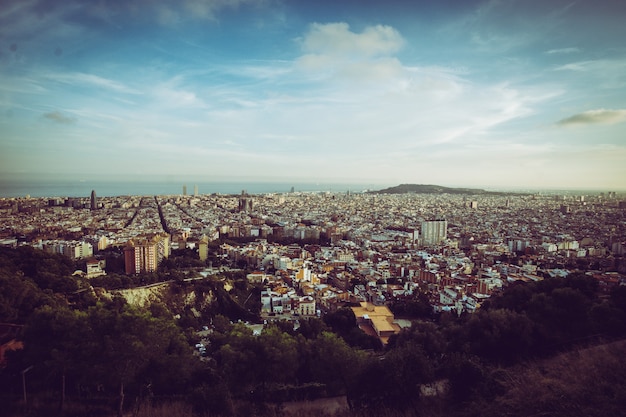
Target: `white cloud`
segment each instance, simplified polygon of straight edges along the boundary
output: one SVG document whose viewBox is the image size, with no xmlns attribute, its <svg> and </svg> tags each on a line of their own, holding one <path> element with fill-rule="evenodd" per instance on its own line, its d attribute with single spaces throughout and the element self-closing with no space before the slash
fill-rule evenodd
<svg viewBox="0 0 626 417">
<path fill-rule="evenodd" d="M 49 73 L 41 75 L 45 78 L 61 83 L 67 84 L 88 86 L 107 89 L 122 93 L 131 94 L 140 94 L 139 91 L 128 86 L 123 83 L 110 79 L 91 74 L 79 72 L 69 72 L 67 73 Z"/>
<path fill-rule="evenodd" d="M 611 110 L 609 109 L 597 109 L 595 110 L 591 110 L 576 114 L 558 121 L 556 125 L 565 126 L 585 125 L 600 124 L 617 124 L 626 121 L 626 109 Z"/>
<path fill-rule="evenodd" d="M 261 80 L 266 80 L 270 81 L 275 80 L 279 80 L 291 72 L 290 63 L 285 61 L 257 61 L 250 63 L 245 63 L 224 68 L 222 70 L 227 73 L 242 77 Z"/>
<path fill-rule="evenodd" d="M 381 155 L 390 149 L 429 152 L 429 146 L 440 144 L 466 144 L 488 135 L 499 126 L 532 113 L 531 105 L 544 99 L 545 91 L 531 93 L 506 84 L 475 83 L 466 78 L 469 72 L 438 66 L 406 66 L 394 55 L 405 42 L 395 28 L 374 26 L 355 34 L 345 23 L 313 24 L 300 41 L 304 54 L 292 63 L 255 61 L 251 64 L 243 62 L 240 69 L 222 68 L 223 72 L 248 78 L 245 83 L 229 83 L 200 92 L 193 88 L 193 75 L 186 80 L 185 89 L 194 92 L 207 103 L 202 121 L 205 127 L 183 135 L 189 138 L 200 135 L 208 141 L 233 141 L 263 153 L 289 154 L 302 152 L 304 146 L 312 159 L 329 147 L 340 154 L 348 153 L 354 158 L 372 153 Z"/>
<path fill-rule="evenodd" d="M 203 107 L 203 103 L 194 92 L 188 91 L 183 89 L 175 88 L 163 85 L 164 86 L 157 86 L 152 93 L 155 99 L 155 104 L 157 104 L 161 107 L 169 108 L 190 107 Z"/>
<path fill-rule="evenodd" d="M 578 62 L 574 62 L 559 66 L 554 69 L 556 71 L 567 71 L 586 72 L 590 70 L 592 66 L 594 66 L 597 64 L 596 61 L 582 61 Z"/>
<path fill-rule="evenodd" d="M 579 48 L 575 47 L 566 47 L 568 48 L 552 49 L 547 51 L 544 53 L 551 55 L 561 55 L 568 54 L 577 53 L 581 52 Z"/>
<path fill-rule="evenodd" d="M 406 70 L 397 58 L 382 58 L 367 63 L 355 62 L 345 65 L 338 71 L 338 75 L 345 79 L 355 81 L 364 81 L 389 80 L 401 78 L 406 76 Z"/>
<path fill-rule="evenodd" d="M 7 75 L 4 78 L 0 79 L 0 92 L 6 92 L 24 94 L 43 94 L 48 91 L 37 78 L 29 76 L 20 76 L 14 77 Z"/>
<path fill-rule="evenodd" d="M 590 72 L 602 74 L 619 73 L 623 74 L 626 69 L 626 59 L 619 58 L 617 59 L 589 60 L 573 62 L 554 68 L 555 71 Z"/>
<path fill-rule="evenodd" d="M 626 87 L 626 60 L 623 56 L 612 59 L 603 59 L 578 61 L 559 66 L 553 69 L 555 71 L 568 73 L 569 80 L 578 80 L 586 88 L 610 90 L 613 92 Z M 589 92 L 584 93 L 589 95 Z"/>
<path fill-rule="evenodd" d="M 352 32 L 346 22 L 322 24 L 316 22 L 310 26 L 309 30 L 301 40 L 301 45 L 304 53 L 340 57 L 365 57 L 386 56 L 394 54 L 400 50 L 404 44 L 404 40 L 397 30 L 389 26 L 379 25 L 366 27 L 361 33 Z"/>
<path fill-rule="evenodd" d="M 303 37 L 298 39 L 302 50 L 304 54 L 296 60 L 294 68 L 299 76 L 312 82 L 327 81 L 337 82 L 347 86 L 368 84 L 374 86 L 380 83 L 390 82 L 394 83 L 400 79 L 407 76 L 407 71 L 394 55 L 403 47 L 405 41 L 398 31 L 389 26 L 378 25 L 366 27 L 361 33 L 352 32 L 348 24 L 341 22 L 325 24 L 313 23 Z"/>
</svg>

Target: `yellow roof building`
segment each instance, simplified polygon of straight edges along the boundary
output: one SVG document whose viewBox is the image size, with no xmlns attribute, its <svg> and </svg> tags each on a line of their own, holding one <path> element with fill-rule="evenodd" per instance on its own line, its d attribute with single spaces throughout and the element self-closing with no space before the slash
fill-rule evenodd
<svg viewBox="0 0 626 417">
<path fill-rule="evenodd" d="M 361 330 L 370 335 L 377 337 L 385 345 L 387 344 L 390 336 L 400 331 L 400 326 L 394 322 L 395 319 L 393 313 L 385 306 L 379 306 L 366 302 L 361 302 L 359 307 L 352 307 L 352 310 L 356 317 L 357 323 Z"/>
</svg>

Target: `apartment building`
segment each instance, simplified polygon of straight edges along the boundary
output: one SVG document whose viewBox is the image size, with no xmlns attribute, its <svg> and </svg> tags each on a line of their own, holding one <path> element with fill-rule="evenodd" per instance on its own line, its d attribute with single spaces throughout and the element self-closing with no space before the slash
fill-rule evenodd
<svg viewBox="0 0 626 417">
<path fill-rule="evenodd" d="M 156 271 L 160 262 L 165 258 L 169 257 L 170 250 L 169 235 L 165 234 L 156 234 L 148 237 L 133 238 L 128 241 L 124 249 L 125 265 L 125 270 L 126 274 L 133 274 Z"/>
</svg>

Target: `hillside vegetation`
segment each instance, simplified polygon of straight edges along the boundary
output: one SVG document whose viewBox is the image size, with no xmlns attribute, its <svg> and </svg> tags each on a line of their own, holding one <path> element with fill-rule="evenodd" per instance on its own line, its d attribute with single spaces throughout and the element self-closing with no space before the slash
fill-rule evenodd
<svg viewBox="0 0 626 417">
<path fill-rule="evenodd" d="M 116 290 L 93 289 L 89 281 L 70 276 L 75 266 L 64 258 L 28 248 L 0 249 L 0 322 L 24 325 L 20 336 L 24 349 L 7 353 L 8 362 L 0 371 L 0 400 L 5 414 L 17 416 L 150 415 L 245 416 L 329 415 L 319 411 L 297 409 L 296 401 L 338 397 L 349 409 L 336 411 L 343 416 L 517 416 L 540 415 L 563 416 L 623 415 L 626 374 L 622 359 L 626 351 L 626 286 L 603 292 L 593 278 L 575 274 L 565 279 L 549 279 L 534 283 L 513 285 L 484 305 L 476 314 L 459 317 L 445 314 L 431 320 L 417 321 L 392 339 L 385 349 L 357 329 L 354 314 L 346 307 L 321 318 L 301 319 L 297 328 L 289 322 L 269 323 L 258 336 L 244 323 L 259 321 L 259 288 L 248 284 L 243 273 L 226 273 L 196 281 L 185 280 L 185 274 L 170 274 L 160 277 L 128 277 L 129 284 L 158 279 L 169 281 L 152 294 L 127 301 L 119 292 L 120 277 L 111 277 Z M 446 389 L 432 397 L 422 388 L 429 383 Z M 24 402 L 23 380 L 27 388 L 27 403 Z"/>
<path fill-rule="evenodd" d="M 376 191 L 372 191 L 369 193 L 380 194 L 403 194 L 407 193 L 426 194 L 449 194 L 472 195 L 511 195 L 518 194 L 514 193 L 497 192 L 487 191 L 483 189 L 446 187 L 437 185 L 423 184 L 400 184 L 400 185 Z"/>
</svg>

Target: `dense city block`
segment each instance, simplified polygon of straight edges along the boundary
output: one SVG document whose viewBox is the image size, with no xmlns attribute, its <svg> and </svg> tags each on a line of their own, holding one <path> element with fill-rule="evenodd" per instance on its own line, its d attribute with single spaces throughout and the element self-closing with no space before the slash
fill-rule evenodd
<svg viewBox="0 0 626 417">
<path fill-rule="evenodd" d="M 96 346 L 108 345 L 107 370 L 97 360 L 88 373 L 119 401 L 119 415 L 129 408 L 123 393 L 144 400 L 148 389 L 171 395 L 163 374 L 179 359 L 186 365 L 171 377 L 188 378 L 176 395 L 194 394 L 193 410 L 231 416 L 243 404 L 272 404 L 305 399 L 342 398 L 350 412 L 376 407 L 397 410 L 432 408 L 428 398 L 446 398 L 458 405 L 473 401 L 471 408 L 493 395 L 483 384 L 495 383 L 494 367 L 510 367 L 533 358 L 548 357 L 577 344 L 619 339 L 624 333 L 623 290 L 626 286 L 626 202 L 616 193 L 578 194 L 452 194 L 446 191 L 434 193 L 335 193 L 325 192 L 272 194 L 133 196 L 68 198 L 16 198 L 0 200 L 0 239 L 6 288 L 11 288 L 2 300 L 4 384 L 26 374 L 68 377 L 74 385 L 67 389 L 76 401 L 81 389 L 94 389 L 78 374 L 94 358 Z M 361 380 L 368 377 L 391 378 L 385 387 L 370 387 Z M 214 389 L 223 390 L 223 399 L 207 394 Z M 499 410 L 504 397 L 494 400 L 493 413 Z M 95 344 L 84 351 L 80 337 Z M 45 392 L 49 385 L 37 381 L 34 387 Z M 325 373 L 337 368 L 341 381 Z M 189 378 L 197 378 L 199 386 L 188 388 Z M 140 353 L 156 345 L 160 347 L 147 356 Z M 27 371 L 29 363 L 40 363 L 38 370 Z M 401 369 L 411 369 L 407 375 L 393 374 Z"/>
</svg>

